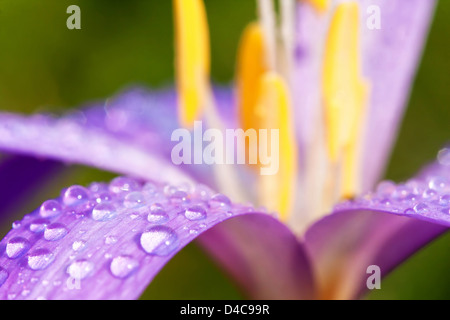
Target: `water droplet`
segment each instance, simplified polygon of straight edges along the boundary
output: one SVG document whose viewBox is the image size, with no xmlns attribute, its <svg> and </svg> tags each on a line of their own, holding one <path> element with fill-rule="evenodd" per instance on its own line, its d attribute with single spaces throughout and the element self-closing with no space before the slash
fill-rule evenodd
<svg viewBox="0 0 450 320">
<path fill-rule="evenodd" d="M 438 158 L 438 162 L 442 165 L 446 166 L 450 166 L 450 148 L 443 148 L 445 149 L 440 150 L 437 157 Z"/>
<path fill-rule="evenodd" d="M 115 236 L 110 236 L 112 235 L 108 236 L 105 239 L 105 244 L 109 245 L 117 243 L 118 240 L 117 239 Z"/>
<path fill-rule="evenodd" d="M 204 185 L 197 185 L 196 187 L 195 185 L 194 193 L 197 198 L 203 201 L 207 201 L 210 200 L 210 199 L 213 194 L 213 193 L 211 190 L 211 189 Z"/>
<path fill-rule="evenodd" d="M 447 190 L 447 189 L 449 186 L 448 181 L 444 178 L 440 177 L 436 177 L 432 179 L 431 179 L 429 183 L 429 188 L 433 189 L 437 191 L 442 191 Z"/>
<path fill-rule="evenodd" d="M 77 251 L 82 251 L 86 246 L 86 242 L 82 240 L 77 240 L 72 243 L 72 248 L 73 250 L 79 252 Z"/>
<path fill-rule="evenodd" d="M 428 205 L 427 205 L 424 203 L 420 203 L 416 205 L 415 204 L 414 208 L 413 208 L 416 213 L 420 213 L 422 214 L 428 212 Z"/>
<path fill-rule="evenodd" d="M 162 207 L 153 205 L 150 210 L 150 212 L 147 217 L 147 220 L 151 223 L 158 224 L 162 224 L 166 223 L 169 219 L 169 217 L 165 210 Z"/>
<path fill-rule="evenodd" d="M 88 189 L 81 186 L 76 185 L 70 187 L 64 192 L 63 199 L 63 203 L 68 206 L 78 205 L 83 203 L 89 200 L 89 191 Z"/>
<path fill-rule="evenodd" d="M 395 191 L 396 189 L 396 185 L 394 182 L 390 181 L 386 180 L 388 181 L 383 181 L 378 184 L 376 189 L 376 193 L 382 196 L 388 196 L 392 195 Z"/>
<path fill-rule="evenodd" d="M 170 185 L 167 185 L 165 186 L 163 191 L 165 195 L 169 197 L 174 194 L 174 193 L 178 191 L 179 190 L 175 187 Z"/>
<path fill-rule="evenodd" d="M 213 208 L 222 207 L 229 207 L 231 204 L 231 202 L 229 198 L 222 194 L 214 194 L 216 195 L 212 196 L 209 202 L 209 203 Z"/>
<path fill-rule="evenodd" d="M 206 211 L 202 206 L 198 205 L 195 205 L 185 210 L 184 215 L 187 219 L 192 221 L 205 219 L 207 214 L 206 215 Z"/>
<path fill-rule="evenodd" d="M 136 208 L 144 205 L 145 203 L 145 199 L 142 193 L 140 192 L 132 192 L 128 194 L 127 194 L 124 200 L 124 206 L 128 208 Z"/>
<path fill-rule="evenodd" d="M 149 254 L 161 256 L 167 255 L 171 253 L 179 246 L 179 242 L 178 237 L 175 231 L 169 227 L 163 226 L 156 226 L 149 229 L 141 235 L 140 242 L 143 249 Z"/>
<path fill-rule="evenodd" d="M 15 229 L 16 229 L 20 228 L 22 224 L 21 225 L 21 221 L 14 221 L 12 224 L 12 228 Z"/>
<path fill-rule="evenodd" d="M 126 192 L 139 191 L 140 189 L 140 184 L 135 180 L 130 178 L 124 177 L 117 177 L 110 182 L 109 189 L 110 191 L 116 194 L 120 194 Z"/>
<path fill-rule="evenodd" d="M 422 195 L 423 198 L 426 199 L 434 198 L 437 194 L 436 190 L 430 189 L 429 188 L 425 190 Z"/>
<path fill-rule="evenodd" d="M 58 215 L 62 212 L 62 207 L 60 203 L 58 201 L 54 200 L 47 200 L 41 205 L 40 209 L 40 213 L 41 217 L 45 218 L 49 218 L 54 217 Z"/>
<path fill-rule="evenodd" d="M 24 289 L 21 293 L 21 295 L 24 297 L 26 297 L 32 292 L 28 289 Z"/>
<path fill-rule="evenodd" d="M 125 278 L 129 276 L 138 269 L 139 265 L 138 261 L 129 256 L 118 256 L 113 259 L 110 266 L 110 270 L 113 275 L 118 278 Z"/>
<path fill-rule="evenodd" d="M 46 228 L 44 232 L 44 238 L 49 241 L 55 241 L 59 240 L 63 238 L 67 235 L 68 231 L 67 229 L 63 224 L 59 223 L 53 223 Z"/>
<path fill-rule="evenodd" d="M 5 283 L 9 275 L 9 274 L 4 268 L 0 267 L 0 287 Z"/>
<path fill-rule="evenodd" d="M 398 185 L 396 188 L 395 192 L 394 190 L 394 198 L 402 200 L 406 198 L 410 193 L 411 190 L 406 186 L 404 185 Z"/>
<path fill-rule="evenodd" d="M 11 259 L 15 259 L 20 257 L 25 253 L 27 252 L 30 247 L 30 244 L 28 240 L 22 237 L 15 237 L 11 239 L 7 242 L 6 249 L 7 256 Z"/>
<path fill-rule="evenodd" d="M 39 233 L 43 232 L 48 225 L 49 225 L 49 221 L 45 219 L 36 219 L 32 221 L 29 226 L 30 231 L 34 232 L 35 233 Z"/>
<path fill-rule="evenodd" d="M 177 190 L 169 196 L 171 203 L 178 204 L 186 203 L 189 202 L 188 194 L 185 191 Z"/>
<path fill-rule="evenodd" d="M 89 276 L 92 272 L 94 268 L 94 264 L 91 262 L 84 259 L 80 260 L 78 260 L 73 262 L 67 269 L 67 272 L 72 278 L 81 280 Z"/>
<path fill-rule="evenodd" d="M 115 208 L 112 204 L 106 203 L 103 203 L 99 204 L 93 209 L 92 214 L 92 218 L 97 221 L 107 221 L 112 219 L 116 217 L 117 213 L 116 209 Z"/>
<path fill-rule="evenodd" d="M 142 189 L 142 191 L 149 194 L 153 194 L 157 192 L 157 186 L 154 184 L 150 182 L 146 182 L 148 183 L 145 183 Z"/>
<path fill-rule="evenodd" d="M 28 256 L 28 266 L 33 270 L 42 270 L 46 268 L 53 262 L 55 257 L 54 256 L 49 250 L 44 248 L 39 248 L 41 249 L 37 249 Z"/>
<path fill-rule="evenodd" d="M 89 190 L 92 192 L 97 193 L 101 193 L 107 191 L 108 191 L 108 185 L 104 183 L 93 182 L 89 187 Z"/>
<path fill-rule="evenodd" d="M 108 192 L 105 192 L 98 194 L 95 200 L 97 204 L 98 203 L 102 203 L 111 202 L 113 198 L 112 194 Z"/>
<path fill-rule="evenodd" d="M 439 200 L 439 204 L 442 206 L 450 206 L 450 194 L 445 194 L 447 195 L 442 195 Z"/>
<path fill-rule="evenodd" d="M 409 208 L 405 210 L 404 213 L 404 214 L 408 215 L 412 215 L 416 213 L 415 212 L 412 208 Z"/>
</svg>

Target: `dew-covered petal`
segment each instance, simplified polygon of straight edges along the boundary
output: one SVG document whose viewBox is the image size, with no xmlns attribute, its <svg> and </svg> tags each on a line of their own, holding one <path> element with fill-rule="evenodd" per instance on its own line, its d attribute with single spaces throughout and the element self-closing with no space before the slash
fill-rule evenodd
<svg viewBox="0 0 450 320">
<path fill-rule="evenodd" d="M 85 188 L 76 186 L 63 190 L 62 197 L 51 200 L 60 203 L 61 214 L 42 216 L 41 212 L 46 210 L 38 209 L 24 217 L 17 228 L 11 230 L 0 243 L 0 299 L 136 299 L 164 265 L 179 251 L 191 241 L 202 235 L 204 243 L 225 266 L 248 293 L 250 297 L 262 297 L 271 298 L 284 297 L 295 298 L 312 296 L 312 279 L 304 251 L 293 234 L 275 218 L 248 206 L 231 203 L 224 195 L 214 195 L 204 186 L 191 187 L 184 185 L 180 187 L 155 183 L 146 183 L 126 177 L 118 177 L 108 185 L 95 183 Z M 63 198 L 71 188 L 77 188 L 70 195 L 78 194 L 89 198 L 80 203 L 64 202 Z M 130 197 L 140 199 L 140 206 L 129 206 Z M 104 201 L 104 192 L 108 192 L 108 200 Z M 47 208 L 49 199 L 42 205 Z M 222 261 L 225 257 L 232 260 Z"/>
<path fill-rule="evenodd" d="M 367 289 L 367 280 L 373 271 L 368 272 L 368 267 L 372 265 L 379 266 L 382 277 L 430 241 L 449 229 L 450 225 L 450 166 L 437 163 L 426 168 L 415 178 L 401 184 L 386 181 L 379 184 L 375 192 L 367 194 L 354 200 L 344 202 L 336 206 L 333 213 L 312 225 L 307 231 L 305 237 L 305 245 L 310 255 L 317 275 L 320 297 L 344 299 L 360 297 Z"/>
</svg>

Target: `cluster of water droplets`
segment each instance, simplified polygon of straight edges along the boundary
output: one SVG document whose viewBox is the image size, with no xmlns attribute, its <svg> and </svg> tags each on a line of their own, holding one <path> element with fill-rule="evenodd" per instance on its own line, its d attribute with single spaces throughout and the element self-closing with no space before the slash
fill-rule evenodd
<svg viewBox="0 0 450 320">
<path fill-rule="evenodd" d="M 397 184 L 391 181 L 384 181 L 378 184 L 374 192 L 367 193 L 364 195 L 355 199 L 338 204 L 335 209 L 339 210 L 356 209 L 369 209 L 380 210 L 402 215 L 412 216 L 416 215 L 422 218 L 437 220 L 447 224 L 450 223 L 450 149 L 446 148 L 440 151 L 438 155 L 438 162 L 427 169 L 417 178 L 409 180 L 404 183 Z"/>
<path fill-rule="evenodd" d="M 63 190 L 60 198 L 45 201 L 38 210 L 13 224 L 13 229 L 3 241 L 6 245 L 4 253 L 0 255 L 0 261 L 22 261 L 21 265 L 32 271 L 45 270 L 59 258 L 66 261 L 64 273 L 69 279 L 82 280 L 91 276 L 106 265 L 110 275 L 117 279 L 126 279 L 140 268 L 143 257 L 165 257 L 175 252 L 185 240 L 198 234 L 210 225 L 237 214 L 253 211 L 251 207 L 243 205 L 233 205 L 227 197 L 221 194 L 215 194 L 205 186 L 184 186 L 158 185 L 150 182 L 146 183 L 127 177 L 118 177 L 108 184 L 93 183 L 88 188 L 76 185 Z M 11 273 L 8 264 L 0 264 L 0 289 Z M 98 263 L 99 251 L 107 262 Z M 93 229 L 100 230 L 94 234 Z"/>
</svg>

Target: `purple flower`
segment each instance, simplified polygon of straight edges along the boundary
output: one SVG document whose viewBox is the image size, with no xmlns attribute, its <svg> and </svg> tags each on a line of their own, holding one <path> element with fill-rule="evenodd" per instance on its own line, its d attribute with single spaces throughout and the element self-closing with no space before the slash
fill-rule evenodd
<svg viewBox="0 0 450 320">
<path fill-rule="evenodd" d="M 178 89 L 153 92 L 138 89 L 126 92 L 100 106 L 93 106 L 60 118 L 41 115 L 29 116 L 0 113 L 0 149 L 11 153 L 31 155 L 53 160 L 39 163 L 19 156 L 3 163 L 0 172 L 11 193 L 7 201 L 17 200 L 21 193 L 14 190 L 14 182 L 25 187 L 41 181 L 59 166 L 54 161 L 83 164 L 123 174 L 108 183 L 93 183 L 87 187 L 75 185 L 63 190 L 57 198 L 45 201 L 42 206 L 18 221 L 0 243 L 0 299 L 136 299 L 166 263 L 187 244 L 196 239 L 245 291 L 250 298 L 283 299 L 351 299 L 360 297 L 367 290 L 370 270 L 380 270 L 382 277 L 424 245 L 447 230 L 450 223 L 450 149 L 441 150 L 436 162 L 405 183 L 382 182 L 370 193 L 383 171 L 405 103 L 434 6 L 434 1 L 411 0 L 405 8 L 399 0 L 281 2 L 280 40 L 276 35 L 274 11 L 269 1 L 259 0 L 260 20 L 245 31 L 238 60 L 237 99 L 233 90 L 220 88 L 211 89 L 207 80 L 209 71 L 206 21 L 201 0 L 176 0 Z M 262 176 L 254 167 L 264 167 L 261 156 L 254 165 L 175 165 L 172 161 L 173 143 L 171 134 L 182 126 L 188 128 L 200 118 L 211 128 L 278 129 L 280 139 L 279 171 L 271 176 Z M 18 173 L 28 170 L 25 178 Z"/>
</svg>

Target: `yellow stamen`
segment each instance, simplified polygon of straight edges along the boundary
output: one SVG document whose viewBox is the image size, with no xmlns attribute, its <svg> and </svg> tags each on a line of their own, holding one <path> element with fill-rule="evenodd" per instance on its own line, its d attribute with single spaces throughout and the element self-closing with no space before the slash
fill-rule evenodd
<svg viewBox="0 0 450 320">
<path fill-rule="evenodd" d="M 174 0 L 176 40 L 176 63 L 178 94 L 179 114 L 179 118 L 182 125 L 191 128 L 195 120 L 199 119 L 207 99 L 209 88 L 210 58 L 209 45 L 209 35 L 205 8 L 202 0 Z"/>
<path fill-rule="evenodd" d="M 265 55 L 265 47 L 263 31 L 259 23 L 252 23 L 245 28 L 238 51 L 237 64 L 237 91 L 241 125 L 244 130 L 251 128 L 258 128 L 256 112 L 256 108 L 258 97 L 258 93 L 259 79 L 268 69 L 267 61 Z"/>
<path fill-rule="evenodd" d="M 270 137 L 270 131 L 274 129 L 278 130 L 279 136 L 278 141 L 270 141 L 269 145 L 279 147 L 270 150 L 270 153 L 279 152 L 278 157 L 279 163 L 278 172 L 272 175 L 260 175 L 260 202 L 270 210 L 275 210 L 280 213 L 280 217 L 284 222 L 289 218 L 294 202 L 295 187 L 297 174 L 297 163 L 298 159 L 293 127 L 291 122 L 292 120 L 291 109 L 288 88 L 282 77 L 273 72 L 269 72 L 260 78 L 259 90 L 258 109 L 260 129 L 268 129 Z"/>
<path fill-rule="evenodd" d="M 359 8 L 357 2 L 348 2 L 338 5 L 332 19 L 326 44 L 323 71 L 323 94 L 329 158 L 334 164 L 342 159 L 342 192 L 349 197 L 357 191 L 357 175 L 360 133 L 361 129 L 360 125 L 364 117 L 364 112 L 368 91 L 368 85 L 362 77 L 361 72 L 359 49 Z"/>
<path fill-rule="evenodd" d="M 329 7 L 330 3 L 330 0 L 303 0 L 311 4 L 317 11 L 322 12 L 326 11 Z"/>
</svg>

